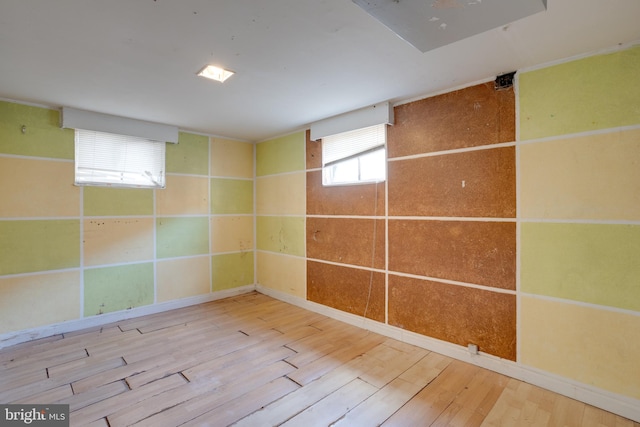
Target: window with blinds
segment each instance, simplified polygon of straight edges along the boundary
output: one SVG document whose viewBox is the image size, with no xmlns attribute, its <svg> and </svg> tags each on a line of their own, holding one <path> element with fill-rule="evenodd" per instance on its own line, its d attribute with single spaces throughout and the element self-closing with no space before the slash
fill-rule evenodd
<svg viewBox="0 0 640 427">
<path fill-rule="evenodd" d="M 370 182 L 380 182 L 386 180 L 386 124 L 372 126 L 329 136 L 322 138 L 323 178 L 323 185 L 339 185 Z"/>
<path fill-rule="evenodd" d="M 154 188 L 165 188 L 165 155 L 166 143 L 138 137 L 75 129 L 75 185 L 84 185 Z"/>
</svg>

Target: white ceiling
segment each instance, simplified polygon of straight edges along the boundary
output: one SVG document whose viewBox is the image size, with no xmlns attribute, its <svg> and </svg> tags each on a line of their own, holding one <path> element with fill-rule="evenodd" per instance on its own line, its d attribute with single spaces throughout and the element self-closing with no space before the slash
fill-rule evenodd
<svg viewBox="0 0 640 427">
<path fill-rule="evenodd" d="M 500 74 L 640 40 L 640 0 L 548 0 L 548 10 L 423 54 L 348 0 L 0 0 L 0 97 L 55 107 L 66 106 L 174 125 L 186 130 L 255 142 L 294 131 L 323 118 L 384 101 L 399 102 L 489 79 Z M 223 84 L 196 77 L 196 72 L 209 62 L 234 70 L 237 74 Z M 449 6 L 464 7 L 468 0 L 445 0 Z"/>
</svg>

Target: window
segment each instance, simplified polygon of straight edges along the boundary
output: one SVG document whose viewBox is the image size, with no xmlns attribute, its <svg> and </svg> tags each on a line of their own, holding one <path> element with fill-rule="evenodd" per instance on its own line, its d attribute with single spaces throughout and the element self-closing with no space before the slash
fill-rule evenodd
<svg viewBox="0 0 640 427">
<path fill-rule="evenodd" d="M 145 138 L 94 131 L 75 129 L 75 185 L 82 185 L 157 188 L 165 188 L 165 142 L 154 141 Z"/>
<path fill-rule="evenodd" d="M 386 180 L 386 124 L 382 124 L 373 126 L 324 137 L 322 141 L 323 175 L 323 185 L 337 185 L 370 182 L 380 182 Z"/>
</svg>

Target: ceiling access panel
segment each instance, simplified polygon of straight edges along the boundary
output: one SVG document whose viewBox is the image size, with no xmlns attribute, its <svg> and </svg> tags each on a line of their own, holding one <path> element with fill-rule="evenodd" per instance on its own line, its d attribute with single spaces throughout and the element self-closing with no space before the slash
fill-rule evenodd
<svg viewBox="0 0 640 427">
<path fill-rule="evenodd" d="M 548 0 L 351 0 L 357 5 L 400 37 L 418 49 L 423 53 L 487 31 L 507 25 L 515 21 L 546 10 Z"/>
</svg>

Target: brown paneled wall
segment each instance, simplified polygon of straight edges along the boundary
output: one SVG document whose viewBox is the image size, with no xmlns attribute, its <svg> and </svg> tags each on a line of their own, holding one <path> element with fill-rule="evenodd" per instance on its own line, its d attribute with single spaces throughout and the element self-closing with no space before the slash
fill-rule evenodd
<svg viewBox="0 0 640 427">
<path fill-rule="evenodd" d="M 480 351 L 515 361 L 516 350 L 516 222 L 515 117 L 515 99 L 513 89 L 495 91 L 492 82 L 394 107 L 395 125 L 388 128 L 388 182 L 379 184 L 322 187 L 320 142 L 307 141 L 307 298 L 312 301 L 362 316 L 365 311 L 368 318 L 459 345 L 478 344 Z"/>
<path fill-rule="evenodd" d="M 515 237 L 516 225 L 512 222 L 450 221 L 428 220 L 398 220 L 390 218 L 389 223 L 389 270 L 397 272 L 469 283 L 498 288 L 515 290 L 515 256 L 516 244 Z"/>
<path fill-rule="evenodd" d="M 511 295 L 432 281 L 398 276 L 391 274 L 389 278 L 389 324 L 442 340 L 465 346 L 470 343 L 474 343 L 484 352 L 515 361 L 516 351 L 516 313 L 515 298 Z"/>
<path fill-rule="evenodd" d="M 385 269 L 385 220 L 375 220 L 355 218 L 323 218 L 309 217 L 307 221 L 306 231 L 307 253 L 307 258 L 320 259 L 340 263 L 380 269 Z"/>
<path fill-rule="evenodd" d="M 482 146 L 515 141 L 515 100 L 513 89 L 495 91 L 493 83 L 485 83 L 460 90 L 398 106 L 394 108 L 395 125 L 388 129 L 388 157 L 391 158 L 463 148 Z"/>
<path fill-rule="evenodd" d="M 484 149 L 480 150 L 399 160 L 393 159 L 388 162 L 389 186 L 389 215 L 398 216 L 490 217 L 515 217 L 516 210 L 515 181 L 515 147 L 503 147 L 488 150 Z"/>
</svg>

